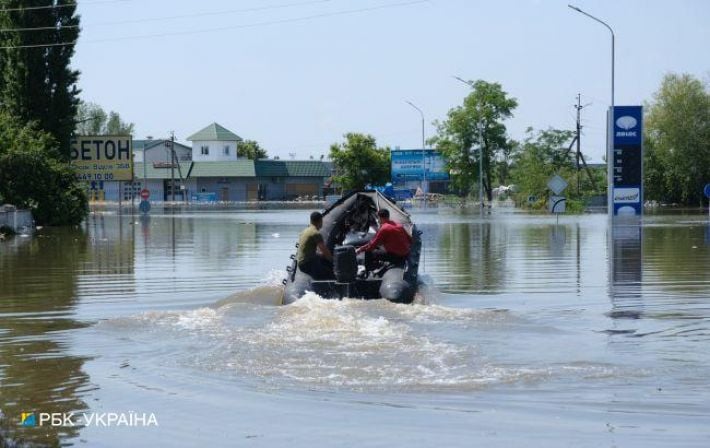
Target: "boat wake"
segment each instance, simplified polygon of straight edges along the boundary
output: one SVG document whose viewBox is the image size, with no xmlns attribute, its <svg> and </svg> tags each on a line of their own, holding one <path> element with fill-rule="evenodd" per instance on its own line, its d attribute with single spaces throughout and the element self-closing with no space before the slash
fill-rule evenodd
<svg viewBox="0 0 710 448">
<path fill-rule="evenodd" d="M 483 388 L 502 383 L 539 380 L 572 372 L 569 366 L 522 367 L 505 365 L 498 362 L 479 345 L 477 332 L 516 324 L 518 319 L 506 310 L 460 309 L 426 303 L 426 298 L 412 305 L 395 304 L 385 300 L 366 301 L 354 299 L 326 300 L 311 292 L 289 306 L 278 306 L 281 290 L 280 285 L 266 284 L 231 296 L 209 306 L 187 311 L 153 312 L 102 322 L 102 328 L 122 332 L 122 337 L 144 344 L 154 344 L 158 341 L 170 340 L 170 350 L 155 350 L 161 355 L 152 357 L 153 362 L 206 372 L 223 377 L 257 380 L 275 387 L 348 388 L 355 390 L 406 390 L 419 391 L 448 389 L 460 390 Z M 578 366 L 573 370 L 584 377 L 608 374 L 606 368 L 598 366 Z"/>
</svg>

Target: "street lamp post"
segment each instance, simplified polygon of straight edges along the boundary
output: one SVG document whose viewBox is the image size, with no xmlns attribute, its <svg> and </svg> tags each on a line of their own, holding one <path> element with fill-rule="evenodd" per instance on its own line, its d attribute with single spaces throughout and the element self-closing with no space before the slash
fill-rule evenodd
<svg viewBox="0 0 710 448">
<path fill-rule="evenodd" d="M 608 180 L 607 184 L 608 192 L 608 210 L 611 216 L 613 213 L 613 202 L 612 204 L 613 190 L 613 133 L 614 111 L 614 90 L 615 68 L 615 35 L 613 30 L 607 23 L 575 6 L 568 4 L 568 7 L 588 17 L 605 26 L 611 33 L 611 114 L 608 120 L 607 125 L 607 174 Z"/>
<path fill-rule="evenodd" d="M 483 192 L 483 132 L 479 127 L 479 136 L 480 140 L 479 153 L 479 200 L 480 206 L 482 211 L 484 207 Z M 473 88 L 471 82 L 465 80 L 457 76 L 453 76 L 453 78 L 465 84 L 471 88 Z"/>
<path fill-rule="evenodd" d="M 421 123 L 422 145 L 422 167 L 423 171 L 422 184 L 422 190 L 424 194 L 424 200 L 425 206 L 427 201 L 427 192 L 428 190 L 426 182 L 426 164 L 425 129 L 425 119 L 423 111 L 418 107 L 411 102 L 407 100 L 404 101 L 418 111 L 421 116 Z"/>
</svg>

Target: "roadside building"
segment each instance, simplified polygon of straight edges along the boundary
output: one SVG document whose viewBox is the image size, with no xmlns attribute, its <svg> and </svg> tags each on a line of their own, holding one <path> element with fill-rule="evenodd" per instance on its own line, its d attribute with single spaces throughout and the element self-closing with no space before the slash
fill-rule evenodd
<svg viewBox="0 0 710 448">
<path fill-rule="evenodd" d="M 148 162 L 146 165 L 142 162 L 134 163 L 134 181 L 132 185 L 125 185 L 123 201 L 131 201 L 131 194 L 135 195 L 136 201 L 140 201 L 140 191 L 144 188 L 148 189 L 150 193 L 150 198 L 151 202 L 172 201 L 171 186 L 174 181 L 175 188 L 175 201 L 182 201 L 190 197 L 189 180 L 188 176 L 191 170 L 192 162 L 181 162 L 173 166 L 168 163 L 162 162 Z M 125 191 L 125 190 L 132 187 L 132 191 Z"/>
<path fill-rule="evenodd" d="M 174 178 L 176 195 L 175 200 L 183 200 L 183 196 L 187 194 L 184 187 L 186 186 L 192 158 L 192 148 L 179 142 L 168 139 L 133 140 L 134 182 L 123 184 L 123 200 L 129 201 L 133 198 L 138 200 L 140 192 L 144 187 L 150 191 L 152 201 L 172 200 L 170 195 L 172 182 Z M 178 163 L 173 164 L 170 148 L 172 144 Z M 143 164 L 143 160 L 147 160 L 148 164 Z"/>
<path fill-rule="evenodd" d="M 332 163 L 319 160 L 290 160 L 286 161 L 265 159 L 255 161 L 238 157 L 237 150 L 242 138 L 217 123 L 213 123 L 188 137 L 192 147 L 165 139 L 132 140 L 134 181 L 118 181 L 94 182 L 90 186 L 90 199 L 102 201 L 140 201 L 140 192 L 144 189 L 150 190 L 150 202 L 174 201 L 209 201 L 238 202 L 264 200 L 292 200 L 298 198 L 321 198 L 325 196 L 324 188 L 332 177 Z M 171 144 L 178 162 L 174 163 L 171 151 Z M 175 194 L 173 199 L 172 187 L 174 183 Z"/>
<path fill-rule="evenodd" d="M 246 159 L 219 162 L 209 161 L 193 161 L 190 173 L 189 185 L 194 193 L 190 196 L 212 194 L 213 200 L 222 201 L 249 201 L 258 199 L 258 184 L 256 180 L 254 161 Z"/>
<path fill-rule="evenodd" d="M 133 159 L 134 163 L 143 162 L 145 153 L 149 162 L 159 162 L 170 163 L 171 159 L 169 150 L 171 142 L 169 139 L 146 139 L 144 140 L 133 140 Z M 176 157 L 179 162 L 192 161 L 192 148 L 176 141 L 173 143 Z"/>
<path fill-rule="evenodd" d="M 307 197 L 324 197 L 324 185 L 331 176 L 331 170 L 327 162 L 315 160 L 292 160 L 288 161 L 274 160 L 259 160 L 255 162 L 259 188 L 259 200 L 290 200 Z"/>
<path fill-rule="evenodd" d="M 188 137 L 187 140 L 192 142 L 192 160 L 196 162 L 215 162 L 232 161 L 237 160 L 237 144 L 244 139 L 216 123 L 212 123 L 203 129 Z"/>
</svg>

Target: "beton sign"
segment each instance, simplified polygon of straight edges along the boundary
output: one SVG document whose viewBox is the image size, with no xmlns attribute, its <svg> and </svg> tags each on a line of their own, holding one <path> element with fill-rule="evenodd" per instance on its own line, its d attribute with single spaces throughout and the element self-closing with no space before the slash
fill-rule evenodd
<svg viewBox="0 0 710 448">
<path fill-rule="evenodd" d="M 72 140 L 70 157 L 72 166 L 76 172 L 78 180 L 89 181 L 129 181 L 133 179 L 132 136 L 77 136 Z"/>
</svg>

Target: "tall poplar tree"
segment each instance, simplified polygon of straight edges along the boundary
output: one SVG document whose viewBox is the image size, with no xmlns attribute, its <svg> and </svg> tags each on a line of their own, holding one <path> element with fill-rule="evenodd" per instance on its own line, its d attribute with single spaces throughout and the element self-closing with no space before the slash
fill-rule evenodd
<svg viewBox="0 0 710 448">
<path fill-rule="evenodd" d="M 75 126 L 75 118 L 79 101 L 77 84 L 79 72 L 69 67 L 79 33 L 79 17 L 76 13 L 76 0 L 6 0 L 0 3 L 0 75 L 0 110 L 23 122 L 35 122 L 39 128 L 54 137 L 58 144 L 55 156 L 68 161 L 71 135 Z"/>
</svg>

